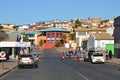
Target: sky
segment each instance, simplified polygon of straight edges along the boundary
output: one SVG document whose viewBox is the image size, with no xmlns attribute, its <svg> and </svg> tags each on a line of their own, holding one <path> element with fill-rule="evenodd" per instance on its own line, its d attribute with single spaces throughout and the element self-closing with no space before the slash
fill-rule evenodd
<svg viewBox="0 0 120 80">
<path fill-rule="evenodd" d="M 78 18 L 82 18 L 86 19 L 90 17 L 100 17 L 104 19 L 114 18 L 115 16 L 119 16 L 120 14 L 120 0 L 0 0 L 0 25 L 1 23 L 12 24 L 21 25 L 26 24 L 30 24 L 34 22 L 47 21 L 55 19 L 64 20 L 69 20 Z"/>
</svg>

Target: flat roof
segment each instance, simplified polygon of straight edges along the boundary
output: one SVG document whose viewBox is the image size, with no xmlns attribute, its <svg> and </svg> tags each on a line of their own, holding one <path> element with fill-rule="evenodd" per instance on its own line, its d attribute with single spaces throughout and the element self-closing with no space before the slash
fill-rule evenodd
<svg viewBox="0 0 120 80">
<path fill-rule="evenodd" d="M 41 32 L 49 32 L 53 31 L 62 32 L 69 32 L 71 31 L 60 28 L 56 27 L 52 27 L 50 28 L 38 30 Z"/>
</svg>

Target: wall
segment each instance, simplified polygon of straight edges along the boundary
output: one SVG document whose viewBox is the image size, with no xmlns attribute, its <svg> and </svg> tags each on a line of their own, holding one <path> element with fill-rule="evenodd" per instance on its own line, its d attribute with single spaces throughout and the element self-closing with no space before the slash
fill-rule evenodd
<svg viewBox="0 0 120 80">
<path fill-rule="evenodd" d="M 105 50 L 106 44 L 114 44 L 114 40 L 95 40 L 95 48 L 100 49 L 101 49 Z"/>
</svg>

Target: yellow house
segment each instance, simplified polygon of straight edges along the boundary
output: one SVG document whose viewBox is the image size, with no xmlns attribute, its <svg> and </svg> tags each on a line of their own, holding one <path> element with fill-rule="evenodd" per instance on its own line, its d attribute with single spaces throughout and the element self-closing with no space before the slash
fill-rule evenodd
<svg viewBox="0 0 120 80">
<path fill-rule="evenodd" d="M 0 25 L 4 27 L 2 28 L 7 28 L 14 29 L 12 28 L 16 25 L 12 24 L 2 24 Z"/>
</svg>

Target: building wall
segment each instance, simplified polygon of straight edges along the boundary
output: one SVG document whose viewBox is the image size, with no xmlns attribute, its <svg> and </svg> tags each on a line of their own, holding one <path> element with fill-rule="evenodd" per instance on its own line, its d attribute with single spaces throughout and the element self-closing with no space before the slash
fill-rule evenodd
<svg viewBox="0 0 120 80">
<path fill-rule="evenodd" d="M 89 35 L 86 31 L 85 34 L 86 35 L 79 35 L 79 32 L 75 32 L 76 40 L 75 42 L 77 43 L 77 46 L 81 47 L 82 45 L 82 41 L 87 38 L 88 38 L 88 34 Z"/>
<path fill-rule="evenodd" d="M 95 40 L 95 49 L 100 49 L 105 50 L 106 44 L 114 44 L 114 40 Z"/>
</svg>

